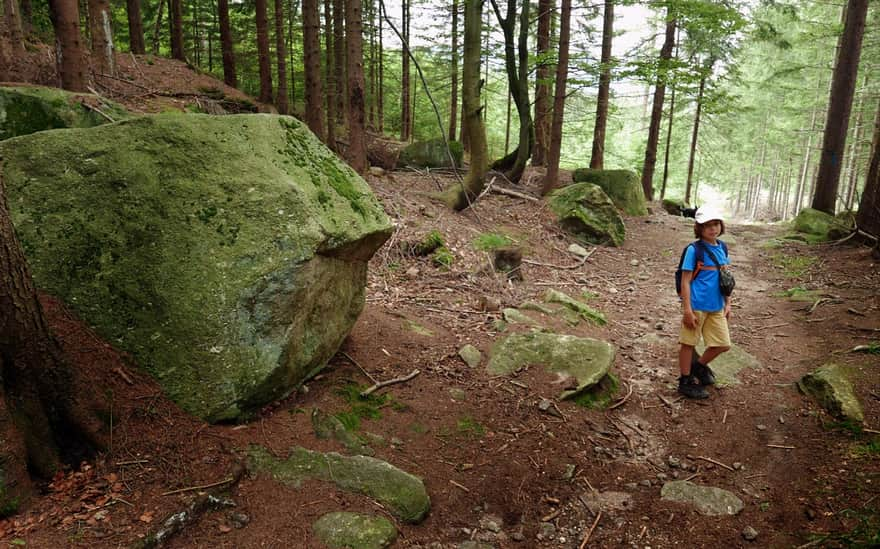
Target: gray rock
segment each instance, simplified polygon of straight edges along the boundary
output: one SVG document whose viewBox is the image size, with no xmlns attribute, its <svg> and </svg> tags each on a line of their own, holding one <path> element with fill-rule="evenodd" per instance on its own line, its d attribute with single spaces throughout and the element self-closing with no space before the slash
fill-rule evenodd
<svg viewBox="0 0 880 549">
<path fill-rule="evenodd" d="M 758 536 L 758 532 L 751 526 L 746 526 L 741 533 L 743 538 L 748 541 L 754 541 Z"/>
<path fill-rule="evenodd" d="M 859 422 L 864 421 L 864 415 L 861 404 L 856 396 L 851 382 L 848 377 L 845 366 L 833 363 L 828 363 L 802 378 L 798 383 L 800 390 L 812 397 L 831 414 L 839 418 Z"/>
<path fill-rule="evenodd" d="M 740 512 L 744 506 L 743 502 L 729 491 L 714 487 L 696 485 L 689 481 L 671 481 L 664 484 L 661 490 L 661 497 L 665 500 L 691 504 L 702 514 L 707 516 L 734 515 Z"/>
<path fill-rule="evenodd" d="M 568 252 L 569 252 L 580 257 L 585 257 L 590 254 L 585 248 L 573 242 L 568 248 Z"/>
<path fill-rule="evenodd" d="M 746 368 L 758 369 L 762 367 L 761 363 L 752 355 L 748 353 L 735 343 L 728 352 L 722 354 L 711 363 L 711 367 L 716 377 L 716 383 L 718 387 L 722 387 L 741 384 L 737 376 L 740 371 Z M 696 349 L 701 353 L 706 349 L 701 345 Z"/>
<path fill-rule="evenodd" d="M 378 516 L 369 516 L 346 512 L 336 512 L 326 514 L 319 518 L 313 526 L 313 531 L 318 539 L 331 548 L 366 549 L 383 549 L 392 545 L 397 537 L 397 531 L 393 524 L 386 518 Z"/>
<path fill-rule="evenodd" d="M 486 515 L 480 519 L 479 523 L 481 528 L 490 532 L 497 533 L 502 532 L 502 526 L 503 522 L 501 518 L 497 516 L 493 515 Z"/>
<path fill-rule="evenodd" d="M 478 367 L 482 360 L 482 354 L 477 348 L 470 344 L 467 344 L 459 350 L 459 356 L 469 367 L 474 368 Z"/>
<path fill-rule="evenodd" d="M 502 313 L 503 319 L 510 324 L 524 324 L 532 326 L 541 326 L 536 320 L 514 308 L 503 308 Z"/>
<path fill-rule="evenodd" d="M 466 400 L 468 394 L 463 390 L 459 388 L 450 388 L 448 391 L 452 399 L 458 402 L 462 402 Z"/>
<path fill-rule="evenodd" d="M 589 491 L 579 496 L 579 499 L 594 516 L 597 512 L 626 511 L 632 509 L 633 501 L 631 494 L 625 492 L 605 491 L 607 492 Z"/>
</svg>

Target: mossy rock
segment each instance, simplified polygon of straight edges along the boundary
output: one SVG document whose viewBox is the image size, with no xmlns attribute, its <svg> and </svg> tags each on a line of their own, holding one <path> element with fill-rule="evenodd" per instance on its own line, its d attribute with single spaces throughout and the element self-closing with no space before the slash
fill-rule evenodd
<svg viewBox="0 0 880 549">
<path fill-rule="evenodd" d="M 841 419 L 859 422 L 864 421 L 864 414 L 861 404 L 855 394 L 850 380 L 844 366 L 833 363 L 829 363 L 822 366 L 798 381 L 798 386 L 801 391 L 813 398 L 832 415 Z"/>
<path fill-rule="evenodd" d="M 638 216 L 643 216 L 648 214 L 644 193 L 639 177 L 635 172 L 628 170 L 599 170 L 587 168 L 575 169 L 572 175 L 572 179 L 576 183 L 586 182 L 595 184 L 602 188 L 611 199 L 615 205 L 629 215 Z"/>
<path fill-rule="evenodd" d="M 793 227 L 795 231 L 819 237 L 823 240 L 828 238 L 829 229 L 836 224 L 834 216 L 821 211 L 810 208 L 805 208 L 798 214 L 794 220 Z"/>
<path fill-rule="evenodd" d="M 577 183 L 554 191 L 548 198 L 549 207 L 554 212 L 563 228 L 584 243 L 621 246 L 625 238 L 625 228 L 624 223 L 615 205 L 604 191 L 597 185 L 590 183 Z"/>
<path fill-rule="evenodd" d="M 572 378 L 576 381 L 575 389 L 564 389 L 558 397 L 563 399 L 574 398 L 598 383 L 609 373 L 615 357 L 615 349 L 611 344 L 598 340 L 565 335 L 535 332 L 524 334 L 513 334 L 496 343 L 492 347 L 490 359 L 487 366 L 490 373 L 497 375 L 511 374 L 521 368 L 533 365 L 539 365 L 549 372 Z"/>
<path fill-rule="evenodd" d="M 834 220 L 828 230 L 827 237 L 831 240 L 839 240 L 851 234 L 857 228 L 856 219 L 856 213 L 852 211 L 847 210 L 839 212 L 834 216 Z"/>
<path fill-rule="evenodd" d="M 448 141 L 449 148 L 447 152 L 446 142 L 441 138 L 422 141 L 418 141 L 409 145 L 401 151 L 398 162 L 398 166 L 407 166 L 419 168 L 449 168 L 462 166 L 463 146 L 458 141 Z M 450 152 L 453 157 L 450 161 Z"/>
<path fill-rule="evenodd" d="M 391 546 L 397 538 L 397 531 L 394 525 L 385 517 L 370 516 L 347 512 L 332 512 L 324 515 L 313 524 L 313 531 L 319 540 L 330 548 L 365 549 L 381 549 Z"/>
<path fill-rule="evenodd" d="M 157 379 L 167 394 L 188 412 L 210 421 L 233 420 L 287 394 L 326 364 L 350 331 L 364 305 L 367 261 L 391 234 L 391 222 L 365 182 L 293 117 L 266 115 L 219 116 L 170 114 L 133 119 L 93 128 L 45 131 L 0 142 L 0 154 L 11 216 L 37 286 L 63 300 L 104 338 L 135 357 L 138 364 Z"/>
<path fill-rule="evenodd" d="M 563 292 L 551 288 L 546 291 L 544 295 L 544 301 L 548 303 L 555 303 L 563 305 L 565 308 L 575 313 L 579 317 L 592 323 L 601 326 L 605 325 L 607 322 L 605 315 L 600 311 L 594 309 L 582 302 L 574 299 Z"/>
<path fill-rule="evenodd" d="M 315 452 L 299 447 L 293 449 L 287 459 L 276 458 L 267 449 L 253 445 L 248 452 L 248 469 L 254 473 L 265 472 L 277 480 L 299 486 L 304 480 L 318 480 L 332 483 L 342 490 L 363 494 L 376 500 L 401 520 L 408 523 L 417 524 L 425 518 L 430 509 L 430 499 L 421 479 L 381 460 L 365 456 L 343 456 L 339 454 Z"/>
<path fill-rule="evenodd" d="M 20 87 L 0 87 L 0 140 L 51 129 L 66 128 L 89 128 L 132 117 L 122 106 L 107 101 L 91 94 L 73 93 L 56 88 L 22 86 Z"/>
<path fill-rule="evenodd" d="M 674 199 L 664 198 L 661 202 L 661 206 L 663 210 L 672 215 L 680 216 L 682 208 L 686 207 L 686 205 L 683 201 L 678 199 Z"/>
</svg>

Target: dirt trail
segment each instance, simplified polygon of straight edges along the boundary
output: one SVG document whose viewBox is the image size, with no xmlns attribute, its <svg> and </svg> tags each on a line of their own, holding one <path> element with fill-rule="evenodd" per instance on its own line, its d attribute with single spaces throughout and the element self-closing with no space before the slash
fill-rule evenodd
<svg viewBox="0 0 880 549">
<path fill-rule="evenodd" d="M 793 387 L 799 377 L 830 359 L 861 366 L 858 388 L 868 427 L 880 426 L 877 356 L 842 352 L 877 339 L 880 315 L 877 291 L 880 273 L 863 248 L 791 245 L 770 249 L 761 245 L 781 228 L 729 225 L 737 283 L 731 329 L 734 343 L 759 360 L 760 366 L 739 372 L 740 384 L 714 390 L 705 402 L 679 400 L 675 359 L 679 312 L 671 277 L 680 252 L 692 234 L 689 222 L 660 212 L 627 220 L 627 241 L 622 248 L 599 248 L 582 267 L 566 250 L 571 240 L 557 229 L 550 213 L 536 203 L 490 193 L 465 214 L 454 214 L 427 198 L 439 179 L 399 172 L 369 181 L 400 229 L 370 263 L 366 309 L 340 352 L 307 389 L 265 409 L 261 417 L 245 426 L 203 426 L 162 399 L 153 383 L 137 375 L 133 386 L 122 383 L 113 371 L 128 364 L 108 350 L 94 351 L 94 339 L 59 306 L 51 311 L 53 325 L 78 362 L 115 388 L 119 430 L 112 450 L 90 472 L 62 476 L 16 525 L 0 522 L 1 540 L 24 539 L 31 547 L 116 547 L 129 545 L 189 500 L 193 493 L 163 493 L 222 480 L 249 444 L 260 444 L 282 457 L 294 446 L 341 452 L 340 444 L 315 437 L 309 418 L 313 408 L 357 419 L 358 433 L 371 438 L 376 456 L 423 478 L 432 499 L 432 512 L 420 526 L 399 524 L 398 547 L 453 548 L 467 540 L 482 540 L 496 547 L 579 547 L 588 535 L 590 547 L 796 547 L 811 541 L 811 533 L 866 540 L 865 520 L 876 531 L 880 473 L 875 440 L 838 426 Z M 539 301 L 549 287 L 581 299 L 583 289 L 597 295 L 589 303 L 609 316 L 608 326 L 570 325 L 558 318 L 528 311 L 548 329 L 611 341 L 618 348 L 614 371 L 622 381 L 619 404 L 610 411 L 590 410 L 564 401 L 543 412 L 538 404 L 559 394 L 559 380 L 533 366 L 511 379 L 490 376 L 483 367 L 492 343 L 508 333 L 530 329 L 518 324 L 499 332 L 500 307 L 515 307 L 527 300 Z M 171 547 L 319 547 L 310 527 L 324 513 L 343 510 L 390 515 L 368 498 L 309 481 L 298 490 L 260 476 L 242 480 L 230 494 L 247 525 L 228 512 L 210 513 L 169 542 Z M 730 490 L 746 504 L 734 517 L 705 517 L 686 505 L 660 500 L 662 482 L 678 478 Z M 473 246 L 474 239 L 485 233 L 504 233 L 525 248 L 524 282 L 509 282 L 487 269 L 487 255 Z M 417 241 L 431 230 L 441 231 L 455 260 L 448 269 L 400 252 L 400 243 Z M 350 397 L 353 387 L 405 375 L 417 367 L 422 373 L 413 380 L 387 388 L 369 410 Z M 825 299 L 808 315 L 812 302 L 793 302 L 773 295 L 796 285 L 817 290 Z M 470 369 L 456 354 L 468 342 L 484 352 L 483 366 Z M 101 497 L 118 498 L 128 504 L 97 507 Z M 540 179 L 527 175 L 524 192 L 535 192 Z M 746 526 L 758 532 L 755 542 L 742 539 Z"/>
</svg>

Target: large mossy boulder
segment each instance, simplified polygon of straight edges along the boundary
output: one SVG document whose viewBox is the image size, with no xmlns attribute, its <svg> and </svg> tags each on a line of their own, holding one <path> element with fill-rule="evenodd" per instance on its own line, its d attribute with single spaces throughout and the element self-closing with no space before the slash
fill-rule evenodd
<svg viewBox="0 0 880 549">
<path fill-rule="evenodd" d="M 812 235 L 817 240 L 826 240 L 830 229 L 835 225 L 835 217 L 822 211 L 809 208 L 805 208 L 794 218 L 793 227 L 796 232 Z"/>
<path fill-rule="evenodd" d="M 454 141 L 449 141 L 447 151 L 447 142 L 440 138 L 430 140 L 414 142 L 403 149 L 400 153 L 397 165 L 421 168 L 449 168 L 462 166 L 463 150 L 461 143 Z M 450 159 L 450 152 L 453 158 Z"/>
<path fill-rule="evenodd" d="M 50 129 L 67 128 L 88 128 L 126 119 L 131 116 L 122 106 L 114 104 L 90 94 L 72 93 L 60 89 L 35 86 L 21 86 L 17 87 L 0 87 L 0 140 Z"/>
<path fill-rule="evenodd" d="M 615 358 L 615 349 L 610 343 L 594 339 L 548 333 L 534 332 L 523 334 L 513 334 L 499 341 L 492 347 L 490 359 L 487 366 L 489 372 L 495 375 L 504 375 L 511 374 L 519 369 L 533 365 L 540 365 L 547 371 L 572 380 L 571 384 L 564 387 L 559 395 L 561 399 L 575 398 L 598 384 L 609 374 Z"/>
<path fill-rule="evenodd" d="M 599 186 L 591 183 L 577 183 L 554 191 L 548 198 L 549 207 L 556 215 L 563 228 L 585 243 L 618 246 L 623 244 L 625 237 L 625 228 L 624 223 L 613 202 Z"/>
<path fill-rule="evenodd" d="M 330 548 L 363 549 L 381 549 L 391 546 L 397 538 L 397 529 L 387 518 L 379 516 L 371 516 L 348 512 L 334 512 L 323 515 L 313 525 L 313 531 L 318 539 Z"/>
<path fill-rule="evenodd" d="M 798 386 L 801 391 L 813 398 L 832 415 L 840 419 L 861 423 L 864 419 L 864 414 L 861 404 L 856 396 L 851 382 L 843 365 L 832 363 L 828 363 L 806 375 L 798 381 Z"/>
<path fill-rule="evenodd" d="M 95 128 L 47 131 L 0 142 L 0 155 L 11 215 L 37 285 L 66 302 L 103 337 L 135 357 L 139 365 L 155 376 L 168 395 L 189 412 L 210 421 L 231 420 L 287 394 L 324 366 L 348 334 L 363 307 L 367 261 L 391 233 L 390 221 L 364 181 L 321 144 L 296 118 L 268 115 L 214 116 L 172 114 L 134 119 Z"/>
<path fill-rule="evenodd" d="M 629 215 L 643 216 L 648 214 L 643 188 L 637 174 L 629 170 L 601 170 L 586 168 L 574 170 L 572 178 L 575 183 L 583 182 L 596 184 L 608 195 L 616 206 Z"/>
</svg>

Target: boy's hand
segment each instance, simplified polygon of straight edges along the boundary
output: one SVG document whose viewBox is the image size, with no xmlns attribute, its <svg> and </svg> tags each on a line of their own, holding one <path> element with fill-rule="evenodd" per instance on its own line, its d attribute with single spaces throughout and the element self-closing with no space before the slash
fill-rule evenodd
<svg viewBox="0 0 880 549">
<path fill-rule="evenodd" d="M 696 329 L 697 325 L 696 317 L 692 309 L 685 309 L 683 315 L 683 322 L 685 326 L 689 329 Z"/>
<path fill-rule="evenodd" d="M 728 320 L 731 313 L 731 308 L 732 310 L 731 304 L 728 300 L 725 304 L 724 311 L 724 317 Z"/>
</svg>

